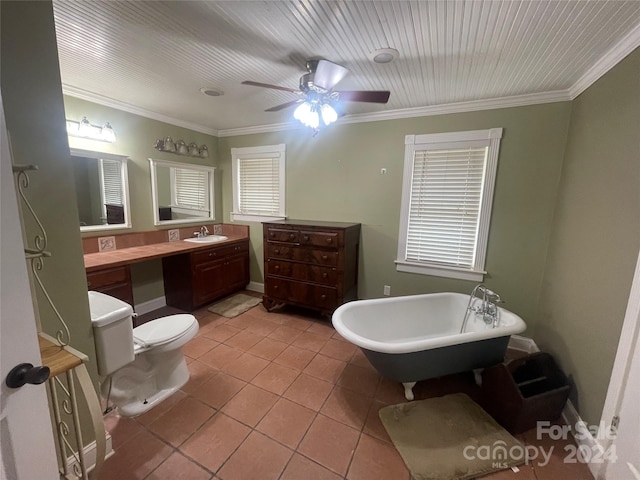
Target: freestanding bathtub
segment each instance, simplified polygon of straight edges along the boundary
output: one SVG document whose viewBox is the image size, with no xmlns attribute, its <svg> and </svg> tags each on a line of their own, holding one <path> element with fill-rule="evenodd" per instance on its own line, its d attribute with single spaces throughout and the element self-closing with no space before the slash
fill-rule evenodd
<svg viewBox="0 0 640 480">
<path fill-rule="evenodd" d="M 403 383 L 407 400 L 414 400 L 412 389 L 417 381 L 485 367 L 502 362 L 511 335 L 523 332 L 527 325 L 518 315 L 498 307 L 498 323 L 496 327 L 487 324 L 478 316 L 470 312 L 464 332 L 460 332 L 470 299 L 469 295 L 454 293 L 435 293 L 357 301 L 344 304 L 333 313 L 332 322 L 337 332 L 348 341 L 360 347 L 372 365 L 385 377 Z"/>
</svg>

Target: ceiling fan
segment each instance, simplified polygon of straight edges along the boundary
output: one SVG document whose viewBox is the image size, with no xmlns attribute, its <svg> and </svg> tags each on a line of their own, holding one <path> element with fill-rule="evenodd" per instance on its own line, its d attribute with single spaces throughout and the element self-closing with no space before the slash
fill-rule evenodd
<svg viewBox="0 0 640 480">
<path fill-rule="evenodd" d="M 305 124 L 318 129 L 320 116 L 326 125 L 338 119 L 334 107 L 339 101 L 378 103 L 383 104 L 387 103 L 390 95 L 390 91 L 341 91 L 332 89 L 349 73 L 346 68 L 327 60 L 307 60 L 306 67 L 308 72 L 301 76 L 298 90 L 291 88 L 251 81 L 243 81 L 242 84 L 285 91 L 300 95 L 298 99 L 275 106 L 264 111 L 271 112 L 282 110 L 300 104 L 293 115 Z"/>
</svg>

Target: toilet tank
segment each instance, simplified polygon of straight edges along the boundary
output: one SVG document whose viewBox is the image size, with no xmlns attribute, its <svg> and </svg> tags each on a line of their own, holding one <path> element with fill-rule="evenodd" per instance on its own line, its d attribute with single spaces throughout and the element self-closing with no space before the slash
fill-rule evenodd
<svg viewBox="0 0 640 480">
<path fill-rule="evenodd" d="M 96 350 L 98 371 L 101 376 L 107 376 L 134 360 L 133 326 L 132 317 L 133 310 L 130 305 L 118 299 L 96 291 L 88 291 L 92 325 Z"/>
</svg>

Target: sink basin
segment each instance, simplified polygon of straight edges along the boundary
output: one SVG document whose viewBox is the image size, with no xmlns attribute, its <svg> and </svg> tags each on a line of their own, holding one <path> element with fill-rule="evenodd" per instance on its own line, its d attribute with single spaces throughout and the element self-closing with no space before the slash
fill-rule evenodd
<svg viewBox="0 0 640 480">
<path fill-rule="evenodd" d="M 197 238 L 193 238 L 183 239 L 185 240 L 183 241 L 203 244 L 212 243 L 223 241 L 228 239 L 228 237 L 220 235 L 208 235 L 208 236 Z"/>
</svg>

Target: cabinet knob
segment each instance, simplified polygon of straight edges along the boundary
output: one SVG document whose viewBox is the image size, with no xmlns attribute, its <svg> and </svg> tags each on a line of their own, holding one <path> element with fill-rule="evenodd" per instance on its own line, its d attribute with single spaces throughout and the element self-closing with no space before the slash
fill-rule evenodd
<svg viewBox="0 0 640 480">
<path fill-rule="evenodd" d="M 275 249 L 274 251 L 277 255 L 278 253 L 279 255 L 280 251 L 279 249 Z"/>
<path fill-rule="evenodd" d="M 326 294 L 325 296 L 324 294 L 320 296 L 321 301 L 322 300 L 326 300 Z"/>
<path fill-rule="evenodd" d="M 323 279 L 324 278 L 327 278 L 328 276 L 328 275 L 326 272 L 322 274 Z"/>
<path fill-rule="evenodd" d="M 278 290 L 279 288 L 279 286 L 278 285 L 274 285 L 273 288 L 274 290 Z"/>
<path fill-rule="evenodd" d="M 329 237 L 326 239 L 327 243 L 332 243 L 332 240 L 334 240 L 330 237 Z"/>
<path fill-rule="evenodd" d="M 271 234 L 269 234 L 271 238 L 275 237 L 275 233 L 271 232 L 269 233 Z"/>
<path fill-rule="evenodd" d="M 328 256 L 326 255 L 322 255 L 322 259 L 325 260 L 329 259 L 328 258 Z"/>
<path fill-rule="evenodd" d="M 292 239 L 295 238 L 295 234 L 294 233 L 290 233 L 289 237 Z"/>
<path fill-rule="evenodd" d="M 304 241 L 308 241 L 309 240 L 309 236 L 308 235 L 304 235 L 304 238 L 303 236 Z"/>
<path fill-rule="evenodd" d="M 280 268 L 281 267 L 276 265 L 274 268 L 274 270 L 278 271 Z"/>
</svg>

